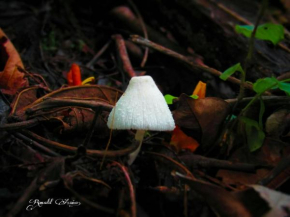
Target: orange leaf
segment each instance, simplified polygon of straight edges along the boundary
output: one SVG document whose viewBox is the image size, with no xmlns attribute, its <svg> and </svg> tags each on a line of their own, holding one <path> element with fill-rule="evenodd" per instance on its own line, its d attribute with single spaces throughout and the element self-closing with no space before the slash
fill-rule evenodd
<svg viewBox="0 0 290 217">
<path fill-rule="evenodd" d="M 20 72 L 17 67 L 17 66 L 23 68 L 24 68 L 23 64 L 19 55 L 17 51 L 9 39 L 6 35 L 2 30 L 0 27 L 0 52 L 1 50 L 0 57 L 0 89 L 1 87 L 3 93 L 12 95 L 15 94 L 18 89 L 24 87 L 28 86 L 28 82 L 24 77 L 24 73 Z"/>
<path fill-rule="evenodd" d="M 201 81 L 200 80 L 196 86 L 195 90 L 193 91 L 193 95 L 198 95 L 199 97 L 199 99 L 201 99 L 205 98 L 206 92 L 206 86 L 207 84 Z"/>
<path fill-rule="evenodd" d="M 69 72 L 67 75 L 68 84 L 72 86 L 82 85 L 81 74 L 80 68 L 77 64 L 73 63 Z"/>
<path fill-rule="evenodd" d="M 187 149 L 193 152 L 196 150 L 199 145 L 199 143 L 193 138 L 188 136 L 177 126 L 176 126 L 173 132 L 172 137 L 170 143 L 172 145 L 176 147 L 178 152 L 179 151 L 182 149 Z"/>
</svg>

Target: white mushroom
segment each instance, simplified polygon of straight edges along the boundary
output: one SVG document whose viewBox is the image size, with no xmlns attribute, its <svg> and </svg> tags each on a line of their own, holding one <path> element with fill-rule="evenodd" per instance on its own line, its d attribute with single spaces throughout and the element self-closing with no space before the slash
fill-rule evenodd
<svg viewBox="0 0 290 217">
<path fill-rule="evenodd" d="M 156 85 L 154 81 L 151 76 L 142 76 L 140 77 L 133 77 L 130 81 L 128 86 L 125 92 L 118 101 L 115 106 L 112 110 L 109 116 L 107 124 L 110 129 L 116 129 L 121 130 L 130 129 L 137 130 L 135 137 L 136 140 L 140 142 L 139 147 L 135 154 L 136 156 L 130 156 L 129 165 L 134 161 L 141 147 L 142 141 L 146 130 L 161 131 L 171 131 L 174 129 L 175 125 L 171 112 L 162 94 Z"/>
</svg>

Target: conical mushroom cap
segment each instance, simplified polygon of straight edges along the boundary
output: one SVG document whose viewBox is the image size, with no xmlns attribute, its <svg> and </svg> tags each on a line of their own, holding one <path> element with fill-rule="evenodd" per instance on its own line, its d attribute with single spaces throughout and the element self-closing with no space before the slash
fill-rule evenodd
<svg viewBox="0 0 290 217">
<path fill-rule="evenodd" d="M 162 94 L 159 90 L 151 76 L 142 76 L 140 77 L 133 77 L 130 81 L 128 86 L 125 92 L 118 101 L 115 106 L 112 110 L 109 116 L 107 124 L 110 129 L 127 129 L 142 130 L 165 131 L 171 131 L 174 129 L 175 125 L 171 112 Z"/>
</svg>

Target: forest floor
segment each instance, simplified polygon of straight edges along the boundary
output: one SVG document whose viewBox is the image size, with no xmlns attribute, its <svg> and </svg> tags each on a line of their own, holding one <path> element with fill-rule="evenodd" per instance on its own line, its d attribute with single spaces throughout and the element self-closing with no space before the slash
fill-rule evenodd
<svg viewBox="0 0 290 217">
<path fill-rule="evenodd" d="M 0 2 L 0 174 L 0 216 L 50 216 L 55 215 L 72 216 L 119 216 L 123 217 L 170 216 L 205 216 L 265 216 L 269 217 L 290 216 L 289 176 L 290 167 L 290 5 L 288 0 L 269 1 L 265 0 L 205 0 L 91 1 L 37 1 L 12 0 Z M 109 114 L 126 89 L 132 77 L 150 75 L 165 98 L 175 122 L 175 130 L 162 132 L 149 130 L 145 132 L 141 150 L 132 164 L 127 163 L 140 144 L 135 138 L 136 130 L 110 130 L 107 125 Z M 127 105 L 130 111 L 143 115 L 145 105 L 135 106 L 139 96 Z M 141 90 L 140 99 L 150 91 Z M 148 104 L 153 103 L 154 96 L 149 96 Z"/>
</svg>

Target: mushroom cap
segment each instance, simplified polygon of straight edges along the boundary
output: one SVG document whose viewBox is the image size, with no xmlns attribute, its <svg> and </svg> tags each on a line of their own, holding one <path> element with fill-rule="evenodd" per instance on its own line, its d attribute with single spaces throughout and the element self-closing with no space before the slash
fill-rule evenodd
<svg viewBox="0 0 290 217">
<path fill-rule="evenodd" d="M 151 76 L 142 76 L 140 77 L 133 77 L 130 81 L 128 86 L 125 92 L 118 101 L 115 106 L 112 110 L 110 114 L 108 119 L 107 126 L 111 129 L 127 129 L 142 130 L 165 131 L 171 131 L 175 128 L 175 124 L 170 110 L 162 94 L 156 85 L 154 81 Z"/>
</svg>

